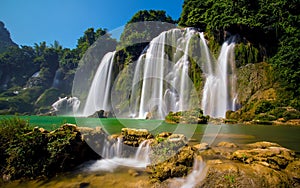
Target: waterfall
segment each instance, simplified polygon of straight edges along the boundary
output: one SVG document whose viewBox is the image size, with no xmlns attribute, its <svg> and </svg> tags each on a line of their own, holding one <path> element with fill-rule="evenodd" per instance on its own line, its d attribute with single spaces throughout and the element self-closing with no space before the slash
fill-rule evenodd
<svg viewBox="0 0 300 188">
<path fill-rule="evenodd" d="M 146 53 L 140 56 L 135 67 L 131 96 L 131 116 L 137 118 L 144 119 L 149 112 L 157 119 L 163 119 L 169 111 L 179 111 L 191 109 L 190 99 L 190 95 L 192 88 L 192 83 L 189 77 L 188 72 L 190 62 L 189 61 L 190 39 L 191 41 L 192 36 L 200 35 L 197 31 L 190 29 L 181 30 L 179 29 L 173 29 L 162 33 L 151 41 L 147 50 Z M 170 53 L 170 48 L 175 48 L 176 51 Z"/>
<path fill-rule="evenodd" d="M 197 93 L 199 93 L 194 86 L 189 74 L 190 67 L 195 65 L 190 62 L 196 63 L 201 67 L 205 83 L 203 89 L 201 105 L 205 115 L 217 118 L 224 118 L 227 110 L 235 110 L 237 97 L 236 88 L 236 81 L 234 55 L 234 37 L 232 37 L 223 44 L 218 59 L 214 60 L 210 53 L 203 34 L 192 28 L 184 29 L 173 29 L 163 32 L 152 40 L 139 57 L 137 61 L 131 64 L 125 74 L 133 73 L 132 77 L 126 79 L 122 76 L 113 79 L 113 72 L 114 60 L 116 52 L 109 52 L 103 57 L 94 77 L 86 101 L 83 111 L 84 116 L 91 115 L 97 111 L 101 110 L 108 111 L 114 110 L 116 117 L 128 117 L 142 119 L 149 117 L 156 119 L 164 119 L 167 114 L 171 111 L 175 112 L 189 110 L 196 108 L 200 105 Z M 120 92 L 129 92 L 123 95 L 128 97 L 115 104 L 110 103 L 119 100 L 119 91 L 113 92 L 113 81 L 127 85 L 132 89 Z M 111 96 L 112 93 L 116 94 L 117 99 L 112 101 Z M 122 71 L 119 75 L 123 75 Z M 117 79 L 124 79 L 120 81 Z"/>
<path fill-rule="evenodd" d="M 198 157 L 198 160 L 196 157 L 194 160 L 193 169 L 191 173 L 185 178 L 184 183 L 181 187 L 182 188 L 190 188 L 194 187 L 197 183 L 201 182 L 205 177 L 206 175 L 205 168 L 205 164 L 202 158 Z"/>
<path fill-rule="evenodd" d="M 53 79 L 52 87 L 57 88 L 59 88 L 60 82 L 62 76 L 62 72 L 58 69 L 57 71 L 56 69 L 55 75 Z M 39 72 L 38 72 L 33 75 L 37 74 L 37 76 L 39 76 Z"/>
<path fill-rule="evenodd" d="M 144 160 L 145 162 L 150 164 L 149 151 L 150 153 L 150 140 L 143 140 L 145 141 L 141 142 L 139 146 L 135 155 L 135 159 L 138 160 Z"/>
<path fill-rule="evenodd" d="M 121 157 L 122 155 L 122 147 L 123 143 L 122 142 L 122 138 L 118 137 L 117 140 L 117 142 L 110 142 L 109 140 L 105 140 L 103 144 L 103 146 L 101 156 L 106 159 L 110 159 L 116 157 Z"/>
<path fill-rule="evenodd" d="M 93 79 L 84 108 L 83 113 L 83 115 L 87 116 L 92 114 L 95 112 L 100 110 L 109 111 L 111 110 L 110 93 L 111 93 L 112 81 L 112 72 L 115 53 L 115 51 L 113 52 L 109 52 L 105 54 L 101 61 L 99 65 L 96 73 Z"/>
<path fill-rule="evenodd" d="M 132 168 L 142 169 L 146 168 L 146 166 L 150 164 L 150 160 L 149 156 L 150 152 L 150 140 L 146 140 L 140 143 L 138 148 L 134 148 L 136 150 L 132 150 L 133 148 L 128 148 L 128 146 L 124 144 L 122 138 L 118 137 L 116 141 L 114 142 L 107 139 L 104 141 L 101 155 L 103 159 L 95 161 L 91 164 L 86 165 L 83 170 L 88 171 L 108 171 L 112 172 L 116 169 L 121 166 L 124 166 Z"/>
<path fill-rule="evenodd" d="M 63 97 L 65 98 L 60 98 L 55 102 L 52 105 L 52 107 L 54 111 L 58 115 L 67 115 L 76 114 L 78 111 L 80 104 L 80 102 L 78 98 L 76 97 Z"/>
<path fill-rule="evenodd" d="M 236 87 L 235 63 L 234 60 L 234 36 L 228 40 L 222 45 L 220 54 L 216 62 L 213 61 L 206 64 L 206 66 L 203 66 L 203 71 L 206 77 L 206 79 L 203 91 L 202 106 L 205 115 L 209 115 L 213 117 L 220 118 L 224 118 L 227 110 L 235 110 L 235 104 L 237 96 L 235 87 Z"/>
</svg>

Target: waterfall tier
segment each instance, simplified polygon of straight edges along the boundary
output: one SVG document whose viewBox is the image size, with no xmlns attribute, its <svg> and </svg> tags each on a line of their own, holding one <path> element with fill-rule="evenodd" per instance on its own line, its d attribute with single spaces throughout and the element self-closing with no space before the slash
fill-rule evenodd
<svg viewBox="0 0 300 188">
<path fill-rule="evenodd" d="M 87 116 L 92 114 L 97 111 L 101 110 L 110 111 L 111 109 L 110 95 L 111 91 L 112 83 L 112 74 L 113 64 L 116 51 L 113 52 L 109 52 L 105 54 L 101 61 L 99 65 L 96 73 L 93 79 L 85 105 L 83 112 L 84 115 Z"/>
<path fill-rule="evenodd" d="M 120 72 L 118 78 L 112 78 L 113 66 L 115 58 L 116 52 L 109 52 L 103 57 L 92 82 L 83 112 L 85 116 L 90 115 L 99 110 L 112 111 L 118 117 L 129 117 L 143 119 L 150 116 L 154 119 L 164 119 L 167 114 L 171 111 L 175 112 L 189 110 L 197 108 L 201 105 L 205 115 L 209 115 L 213 117 L 225 117 L 226 110 L 235 110 L 235 101 L 237 97 L 235 86 L 236 81 L 234 55 L 234 37 L 224 43 L 217 61 L 212 57 L 203 34 L 192 28 L 185 29 L 173 29 L 163 32 L 151 41 L 147 47 L 140 56 L 137 61 L 129 65 L 126 69 Z M 190 70 L 196 66 L 199 68 L 200 77 L 192 77 Z M 195 81 L 199 82 L 199 79 L 205 81 L 203 89 L 200 88 L 196 89 L 194 83 Z M 130 89 L 120 91 L 120 84 L 116 87 L 116 83 L 122 83 L 121 85 L 129 85 Z M 126 99 L 120 97 L 126 95 Z"/>
</svg>

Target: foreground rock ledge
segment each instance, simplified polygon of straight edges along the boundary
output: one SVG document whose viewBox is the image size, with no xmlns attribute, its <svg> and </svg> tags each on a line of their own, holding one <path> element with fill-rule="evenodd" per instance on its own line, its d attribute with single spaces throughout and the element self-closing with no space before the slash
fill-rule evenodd
<svg viewBox="0 0 300 188">
<path fill-rule="evenodd" d="M 251 188 L 256 187 L 300 187 L 300 160 L 296 157 L 295 152 L 281 146 L 275 143 L 267 142 L 259 142 L 242 146 L 242 149 L 233 143 L 225 143 L 223 142 L 215 147 L 203 147 L 204 144 L 192 146 L 194 147 L 187 146 L 178 153 L 178 157 L 187 156 L 186 159 L 189 159 L 189 154 L 194 153 L 194 157 L 201 156 L 205 162 L 205 168 L 203 171 L 201 176 L 206 175 L 202 181 L 199 174 L 199 182 L 195 182 L 195 188 L 230 187 L 247 187 Z M 183 184 L 172 178 L 180 176 L 186 172 L 191 173 L 192 169 L 190 165 L 186 165 L 183 167 L 171 159 L 158 165 L 152 166 L 152 176 L 151 176 L 154 187 L 168 187 L 171 185 L 174 187 L 179 187 Z M 178 169 L 182 169 L 182 172 L 178 172 Z"/>
</svg>

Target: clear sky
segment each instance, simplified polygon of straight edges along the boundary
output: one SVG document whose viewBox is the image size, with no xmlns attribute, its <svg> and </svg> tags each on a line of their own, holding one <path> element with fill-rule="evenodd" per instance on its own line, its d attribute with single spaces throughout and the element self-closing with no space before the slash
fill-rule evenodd
<svg viewBox="0 0 300 188">
<path fill-rule="evenodd" d="M 77 39 L 84 34 L 85 29 L 92 27 L 96 29 L 99 28 L 106 28 L 110 31 L 122 26 L 139 10 L 148 10 L 152 9 L 157 10 L 164 10 L 174 19 L 178 19 L 181 13 L 183 0 L 0 0 L 0 19 L 11 34 L 11 37 L 14 42 L 20 45 L 27 45 L 31 46 L 35 43 L 46 41 L 48 45 L 53 43 L 56 39 L 64 47 L 72 48 L 76 47 Z"/>
</svg>

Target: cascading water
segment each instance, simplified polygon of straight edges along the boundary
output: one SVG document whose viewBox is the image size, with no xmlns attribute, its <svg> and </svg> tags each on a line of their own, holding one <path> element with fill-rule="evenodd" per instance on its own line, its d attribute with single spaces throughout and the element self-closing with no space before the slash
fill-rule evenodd
<svg viewBox="0 0 300 188">
<path fill-rule="evenodd" d="M 203 34 L 191 28 L 185 29 L 173 29 L 163 32 L 158 36 L 152 40 L 144 52 L 133 65 L 134 73 L 131 85 L 131 90 L 128 94 L 128 108 L 131 117 L 134 118 L 145 119 L 149 113 L 153 119 L 164 119 L 167 114 L 171 111 L 175 112 L 193 109 L 199 105 L 198 98 L 195 93 L 200 92 L 195 90 L 193 83 L 189 76 L 190 62 L 194 54 L 195 44 L 199 46 L 199 52 L 196 52 L 197 59 L 196 61 L 201 68 L 205 79 L 202 98 L 202 108 L 205 115 L 218 118 L 224 118 L 227 110 L 235 110 L 237 96 L 235 88 L 236 82 L 234 55 L 234 37 L 231 38 L 222 45 L 221 51 L 218 60 L 215 62 L 211 55 Z M 83 115 L 88 116 L 99 110 L 111 111 L 113 106 L 121 106 L 117 104 L 112 105 L 110 100 L 113 84 L 112 72 L 115 52 L 109 52 L 103 57 L 95 75 L 83 110 Z M 120 117 L 128 117 L 129 114 L 121 114 Z"/>
<path fill-rule="evenodd" d="M 55 102 L 52 105 L 52 107 L 54 111 L 57 115 L 72 115 L 77 113 L 80 105 L 80 102 L 78 98 L 76 97 L 63 97 L 65 98 L 60 98 Z"/>
<path fill-rule="evenodd" d="M 150 153 L 150 141 L 148 140 L 143 140 L 145 141 L 141 142 L 139 146 L 137 152 L 136 150 L 135 159 L 137 160 L 141 160 L 145 161 L 145 162 L 150 164 L 149 151 Z"/>
<path fill-rule="evenodd" d="M 113 172 L 114 170 L 120 166 L 125 166 L 133 168 L 146 168 L 147 165 L 150 164 L 150 160 L 149 156 L 150 150 L 150 140 L 146 140 L 140 143 L 138 148 L 129 152 L 131 148 L 127 150 L 128 149 L 124 143 L 123 145 L 122 138 L 118 137 L 116 142 L 114 142 L 107 140 L 104 141 L 104 145 L 102 149 L 101 155 L 103 159 L 95 161 L 93 164 L 89 165 L 86 169 L 88 171 L 109 171 Z"/>
<path fill-rule="evenodd" d="M 234 37 L 232 37 L 223 44 L 221 50 L 220 54 L 216 63 L 212 62 L 206 64 L 206 66 L 203 66 L 203 71 L 206 77 L 206 80 L 203 91 L 202 106 L 205 115 L 209 115 L 213 117 L 220 118 L 224 118 L 227 110 L 236 110 L 235 107 L 236 98 L 237 96 L 235 87 L 236 87 L 235 63 L 234 60 Z"/>
<path fill-rule="evenodd" d="M 144 119 L 149 112 L 154 114 L 155 119 L 163 119 L 169 111 L 181 111 L 191 109 L 190 99 L 190 95 L 192 88 L 192 83 L 188 75 L 190 42 L 191 38 L 199 34 L 198 32 L 192 29 L 187 29 L 183 30 L 177 29 L 173 29 L 162 33 L 151 41 L 145 54 L 141 55 L 136 65 L 134 73 L 131 96 L 131 109 L 132 113 L 131 116 L 137 118 Z M 167 53 L 169 51 L 171 47 L 176 49 L 173 54 Z"/>
<path fill-rule="evenodd" d="M 206 175 L 205 163 L 202 158 L 203 157 L 198 156 L 198 157 L 194 159 L 193 169 L 191 173 L 185 178 L 180 178 L 174 179 L 176 181 L 169 184 L 169 187 L 192 188 L 194 187 L 204 179 Z"/>
<path fill-rule="evenodd" d="M 111 110 L 111 106 L 110 97 L 112 82 L 112 72 L 114 59 L 115 55 L 115 51 L 113 52 L 109 52 L 105 54 L 100 63 L 97 70 L 90 88 L 88 96 L 84 107 L 83 114 L 83 115 L 87 116 L 92 114 L 97 111 L 102 110 L 108 111 Z"/>
</svg>

